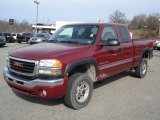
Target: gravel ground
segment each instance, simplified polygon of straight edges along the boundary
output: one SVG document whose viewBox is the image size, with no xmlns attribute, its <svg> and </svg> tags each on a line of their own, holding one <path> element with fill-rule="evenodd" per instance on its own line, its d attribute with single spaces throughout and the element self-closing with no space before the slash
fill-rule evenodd
<svg viewBox="0 0 160 120">
<path fill-rule="evenodd" d="M 15 93 L 11 90 L 5 82 L 3 78 L 3 68 L 6 64 L 5 61 L 5 57 L 8 51 L 27 45 L 28 44 L 9 43 L 4 47 L 0 49 L 0 109 L 0 120 L 98 120 L 96 119 L 103 120 L 160 120 L 160 77 L 160 51 L 154 51 L 154 58 L 149 61 L 149 66 L 147 75 L 144 79 L 140 79 L 133 77 L 133 75 L 128 72 L 125 72 L 109 78 L 105 80 L 94 85 L 95 89 L 94 89 L 92 98 L 88 106 L 80 110 L 74 110 L 69 108 L 65 106 L 62 99 L 56 100 L 46 100 L 38 98 L 32 97 L 27 96 Z"/>
</svg>

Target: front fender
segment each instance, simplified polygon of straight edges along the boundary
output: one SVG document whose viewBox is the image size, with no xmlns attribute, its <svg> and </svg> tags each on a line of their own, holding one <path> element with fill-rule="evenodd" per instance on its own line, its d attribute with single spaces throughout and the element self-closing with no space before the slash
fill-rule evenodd
<svg viewBox="0 0 160 120">
<path fill-rule="evenodd" d="M 66 69 L 65 70 L 65 74 L 67 74 L 71 72 L 75 67 L 86 64 L 90 64 L 94 65 L 94 66 L 96 70 L 96 75 L 97 73 L 97 69 L 98 71 L 96 61 L 94 58 L 86 58 L 88 59 L 84 59 L 73 62 L 67 65 Z"/>
</svg>

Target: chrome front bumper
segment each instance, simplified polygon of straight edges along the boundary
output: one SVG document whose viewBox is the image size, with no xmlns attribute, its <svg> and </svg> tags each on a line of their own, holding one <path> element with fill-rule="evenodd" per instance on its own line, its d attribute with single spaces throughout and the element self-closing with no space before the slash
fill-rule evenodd
<svg viewBox="0 0 160 120">
<path fill-rule="evenodd" d="M 28 88 L 34 88 L 36 86 L 46 86 L 51 87 L 61 85 L 63 84 L 64 80 L 63 78 L 59 79 L 48 80 L 40 79 L 38 78 L 30 81 L 23 79 L 20 78 L 15 76 L 11 75 L 7 67 L 3 69 L 3 73 L 4 79 L 7 81 L 5 82 L 11 83 L 16 85 L 21 86 Z"/>
</svg>

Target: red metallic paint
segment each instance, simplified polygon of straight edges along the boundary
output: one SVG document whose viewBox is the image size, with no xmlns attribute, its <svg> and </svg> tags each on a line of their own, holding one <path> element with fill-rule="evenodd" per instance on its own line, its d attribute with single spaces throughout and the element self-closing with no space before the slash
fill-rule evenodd
<svg viewBox="0 0 160 120">
<path fill-rule="evenodd" d="M 40 94 L 41 94 L 40 91 L 41 90 L 45 90 L 47 92 L 47 96 L 43 98 L 49 99 L 58 98 L 60 98 L 66 95 L 66 94 L 68 79 L 67 77 L 64 77 L 64 83 L 62 85 L 50 87 L 42 86 L 37 86 L 33 88 L 27 88 L 22 86 L 16 85 L 10 82 L 7 82 L 7 83 L 14 91 L 27 95 L 31 96 L 42 97 Z"/>
<path fill-rule="evenodd" d="M 143 49 L 146 48 L 153 47 L 153 42 L 151 41 L 138 40 L 134 41 L 131 40 L 127 43 L 122 43 L 118 46 L 101 46 L 100 43 L 101 35 L 105 26 L 110 25 L 114 26 L 116 30 L 117 34 L 119 40 L 121 40 L 120 36 L 117 30 L 117 25 L 119 24 L 111 24 L 99 23 L 97 24 L 93 24 L 99 26 L 99 31 L 94 45 L 79 45 L 63 43 L 42 43 L 29 46 L 21 48 L 18 49 L 10 52 L 9 55 L 14 57 L 32 60 L 51 59 L 57 59 L 61 61 L 63 65 L 62 70 L 63 74 L 66 69 L 66 66 L 71 63 L 84 59 L 90 58 L 94 58 L 96 61 L 97 66 L 98 70 L 97 72 L 98 74 L 98 80 L 108 77 L 117 73 L 119 73 L 128 69 L 138 66 L 141 60 L 141 54 Z M 22 87 L 23 86 L 18 86 L 11 83 L 8 83 L 10 86 L 24 90 L 34 92 L 36 96 L 40 96 L 39 91 L 41 89 L 45 89 L 47 92 L 47 98 L 54 98 L 61 97 L 65 96 L 67 88 L 67 84 L 68 78 L 64 78 L 65 80 L 64 84 L 62 86 L 50 87 L 38 86 L 34 88 L 31 89 Z M 122 62 L 129 59 L 131 61 L 126 63 L 114 66 L 115 63 Z M 124 50 L 122 52 L 118 52 L 120 48 Z M 113 67 L 108 67 L 108 66 L 112 66 Z"/>
</svg>

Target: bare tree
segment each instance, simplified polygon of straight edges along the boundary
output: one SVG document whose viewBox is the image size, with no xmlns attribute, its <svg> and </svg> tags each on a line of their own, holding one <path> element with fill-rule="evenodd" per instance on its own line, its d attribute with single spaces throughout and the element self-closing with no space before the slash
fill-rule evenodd
<svg viewBox="0 0 160 120">
<path fill-rule="evenodd" d="M 156 13 L 148 15 L 142 14 L 135 16 L 134 17 L 131 21 L 129 25 L 130 28 L 138 29 L 137 28 L 143 29 L 146 28 L 144 29 L 156 30 L 159 24 L 160 13 L 159 15 L 159 13 Z"/>
<path fill-rule="evenodd" d="M 129 26 L 129 28 L 134 29 L 138 28 L 138 18 L 136 16 L 130 21 Z"/>
<path fill-rule="evenodd" d="M 144 28 L 147 28 L 147 22 L 146 24 L 147 18 L 148 17 L 144 14 L 140 14 L 136 16 L 134 16 L 134 17 L 131 21 L 129 25 L 130 28 L 142 28 L 140 29 Z"/>
<path fill-rule="evenodd" d="M 1 20 L 0 23 L 0 32 L 7 31 L 8 27 L 7 23 L 3 20 Z"/>
<path fill-rule="evenodd" d="M 126 19 L 125 13 L 120 12 L 122 11 L 116 10 L 115 11 L 115 12 L 110 15 L 109 14 L 109 18 L 110 22 L 119 23 L 125 24 L 129 21 Z"/>
<path fill-rule="evenodd" d="M 19 32 L 30 31 L 31 33 L 32 29 L 31 24 L 30 24 L 26 21 L 25 20 L 21 22 L 19 22 L 16 20 L 14 20 L 14 25 L 9 25 L 9 22 L 6 20 L 0 20 L 0 32 L 13 32 L 18 33 Z"/>
<path fill-rule="evenodd" d="M 159 25 L 159 22 L 160 14 L 156 13 L 154 14 L 150 14 L 148 18 L 147 19 L 147 24 L 148 28 L 150 28 L 152 30 L 156 30 Z"/>
</svg>

